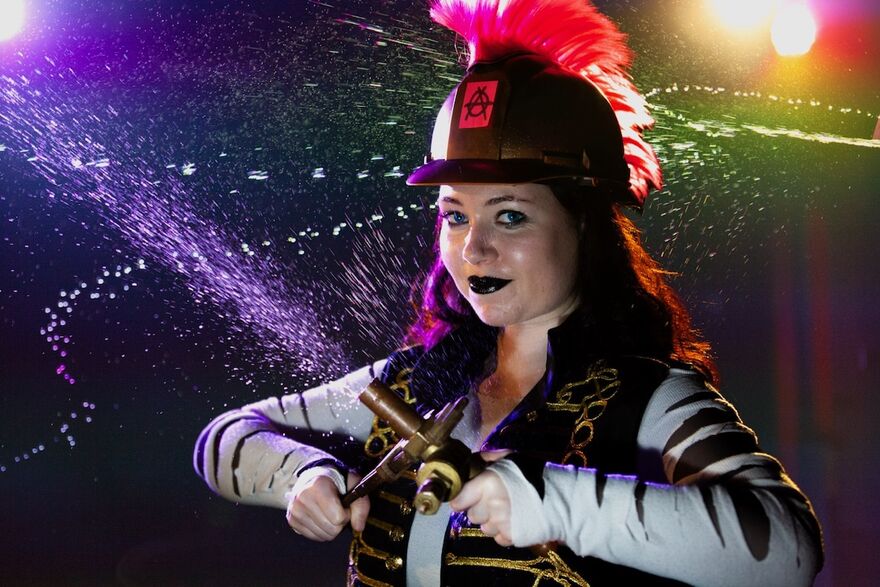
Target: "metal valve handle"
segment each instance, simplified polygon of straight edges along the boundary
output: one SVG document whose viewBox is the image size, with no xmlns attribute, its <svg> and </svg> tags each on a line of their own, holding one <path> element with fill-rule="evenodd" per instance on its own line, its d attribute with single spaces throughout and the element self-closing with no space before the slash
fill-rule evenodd
<svg viewBox="0 0 880 587">
<path fill-rule="evenodd" d="M 446 405 L 435 415 L 429 414 L 424 418 L 380 380 L 374 379 L 358 398 L 381 419 L 387 422 L 401 440 L 390 450 L 375 468 L 371 471 L 351 490 L 342 497 L 343 507 L 349 507 L 352 502 L 388 482 L 395 480 L 415 462 L 423 462 L 417 474 L 418 490 L 413 501 L 416 509 L 422 514 L 431 515 L 437 512 L 441 503 L 453 499 L 466 481 L 472 479 L 486 468 L 487 464 L 478 453 L 473 453 L 460 441 L 450 437 L 452 431 L 461 419 L 468 400 L 462 397 Z M 556 542 L 530 546 L 531 551 L 539 557 L 557 549 Z"/>
<path fill-rule="evenodd" d="M 439 451 L 438 457 L 452 451 L 458 460 L 464 453 L 466 458 L 470 456 L 470 451 L 459 441 L 450 437 L 452 431 L 461 419 L 468 400 L 464 396 L 443 407 L 436 415 L 430 414 L 424 418 L 380 380 L 374 379 L 360 395 L 359 399 L 394 431 L 401 440 L 385 455 L 378 465 L 363 478 L 356 486 L 343 496 L 342 503 L 346 508 L 355 500 L 370 493 L 378 487 L 396 479 L 416 462 L 426 462 Z M 435 513 L 440 501 L 446 501 L 457 495 L 463 482 L 470 478 L 456 475 L 440 465 L 440 458 L 434 458 L 435 464 L 429 467 L 420 484 L 430 476 L 430 471 L 444 469 L 445 476 L 441 473 L 437 480 L 429 485 L 432 495 L 443 495 L 433 508 L 429 504 L 435 501 L 428 497 L 423 508 L 418 509 L 424 513 Z M 446 492 L 441 491 L 440 487 L 449 485 Z M 457 443 L 462 449 L 452 449 Z M 463 468 L 452 466 L 453 470 Z"/>
</svg>

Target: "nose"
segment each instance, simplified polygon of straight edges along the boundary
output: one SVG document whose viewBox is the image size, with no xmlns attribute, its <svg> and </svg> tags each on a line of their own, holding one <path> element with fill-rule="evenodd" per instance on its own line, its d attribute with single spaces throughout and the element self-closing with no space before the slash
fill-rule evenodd
<svg viewBox="0 0 880 587">
<path fill-rule="evenodd" d="M 464 246 L 462 250 L 462 257 L 468 264 L 477 265 L 485 263 L 494 259 L 497 255 L 494 242 L 491 235 L 491 231 L 475 223 L 470 226 L 465 239 Z"/>
</svg>

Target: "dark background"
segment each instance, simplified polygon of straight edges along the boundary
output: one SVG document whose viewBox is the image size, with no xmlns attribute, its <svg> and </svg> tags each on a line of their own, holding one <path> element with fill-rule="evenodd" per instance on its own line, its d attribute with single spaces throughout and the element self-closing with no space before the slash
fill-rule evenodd
<svg viewBox="0 0 880 587">
<path fill-rule="evenodd" d="M 292 534 L 281 511 L 236 506 L 212 494 L 191 469 L 191 448 L 203 425 L 224 409 L 326 380 L 389 352 L 402 329 L 408 284 L 430 258 L 432 192 L 405 188 L 402 176 L 421 161 L 435 110 L 461 73 L 452 35 L 430 23 L 420 2 L 90 2 L 30 4 L 27 29 L 0 48 L 0 585 L 321 585 L 342 583 L 347 540 L 317 546 Z M 880 150 L 870 139 L 878 117 L 880 10 L 868 0 L 812 1 L 822 27 L 812 53 L 792 60 L 776 57 L 764 31 L 735 35 L 720 27 L 698 1 L 644 2 L 598 2 L 628 35 L 637 55 L 633 77 L 650 102 L 658 124 L 648 136 L 662 158 L 667 184 L 638 220 L 649 248 L 664 263 L 718 356 L 723 391 L 813 501 L 824 528 L 827 560 L 817 585 L 874 585 L 877 576 L 879 461 L 874 403 L 880 381 L 878 332 Z M 188 225 L 214 232 L 245 272 L 239 281 L 267 285 L 274 294 L 258 307 L 284 307 L 314 323 L 318 361 L 307 362 L 299 345 L 285 346 L 277 322 L 248 320 L 235 300 L 214 295 L 210 279 L 177 262 L 192 251 L 135 237 L 133 210 L 166 210 L 167 227 Z M 73 171 L 68 154 L 108 157 L 109 167 Z M 45 338 L 51 312 L 65 317 L 59 352 Z M 80 282 L 99 297 L 80 296 L 69 314 L 58 306 Z M 152 201 L 136 186 L 155 181 Z M 114 195 L 114 204 L 98 203 L 97 193 Z M 261 170 L 269 179 L 246 179 Z"/>
</svg>

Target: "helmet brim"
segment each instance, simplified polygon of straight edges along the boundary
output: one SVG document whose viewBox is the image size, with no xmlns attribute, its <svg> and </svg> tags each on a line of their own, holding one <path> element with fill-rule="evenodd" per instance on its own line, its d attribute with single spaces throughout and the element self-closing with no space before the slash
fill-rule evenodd
<svg viewBox="0 0 880 587">
<path fill-rule="evenodd" d="M 534 159 L 513 159 L 499 160 L 477 159 L 458 159 L 450 160 L 438 159 L 429 162 L 415 169 L 405 182 L 409 185 L 416 186 L 486 184 L 515 184 L 543 182 L 555 179 L 584 179 L 584 173 L 570 167 L 548 164 Z"/>
</svg>

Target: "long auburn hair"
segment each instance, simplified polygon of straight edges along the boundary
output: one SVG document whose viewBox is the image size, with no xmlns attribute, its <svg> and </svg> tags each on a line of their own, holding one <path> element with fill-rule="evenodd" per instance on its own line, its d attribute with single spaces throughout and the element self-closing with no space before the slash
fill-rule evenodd
<svg viewBox="0 0 880 587">
<path fill-rule="evenodd" d="M 685 363 L 696 369 L 713 385 L 718 382 L 718 373 L 709 345 L 692 325 L 690 314 L 666 279 L 670 274 L 653 259 L 643 246 L 639 229 L 608 196 L 590 189 L 563 184 L 552 184 L 552 192 L 580 226 L 577 287 L 580 295 L 580 311 L 589 313 L 588 318 L 596 329 L 592 335 L 602 341 L 604 351 L 619 354 L 633 354 Z M 412 301 L 417 317 L 407 332 L 406 343 L 423 345 L 430 348 L 459 326 L 478 319 L 468 303 L 458 291 L 439 254 L 439 239 L 435 238 L 434 250 L 435 258 L 430 270 L 421 282 L 414 284 Z M 434 235 L 438 238 L 441 222 L 439 215 Z"/>
</svg>

